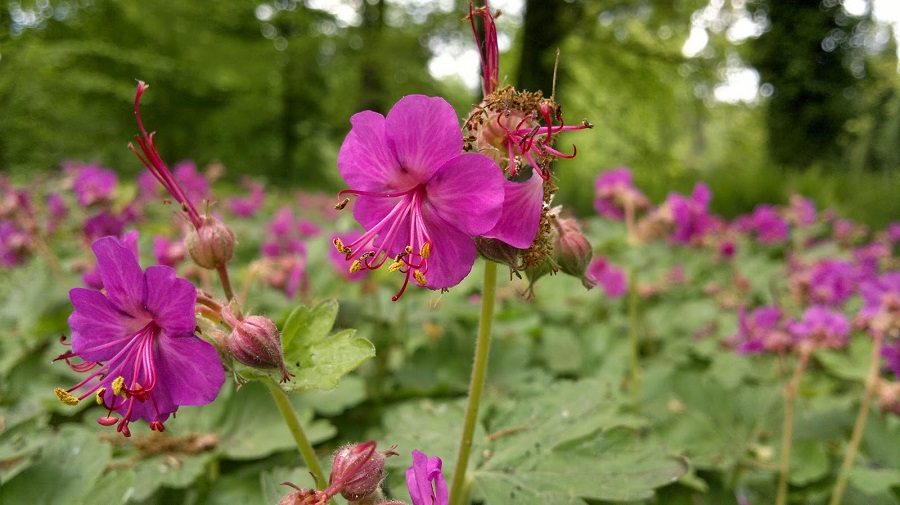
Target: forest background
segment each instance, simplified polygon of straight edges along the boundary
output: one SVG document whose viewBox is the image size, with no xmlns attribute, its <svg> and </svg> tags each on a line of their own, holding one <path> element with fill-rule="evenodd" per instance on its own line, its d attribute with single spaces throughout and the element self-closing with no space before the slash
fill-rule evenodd
<svg viewBox="0 0 900 505">
<path fill-rule="evenodd" d="M 583 214 L 592 213 L 593 180 L 600 171 L 630 165 L 637 183 L 656 202 L 670 191 L 689 192 L 695 180 L 707 181 L 713 192 L 712 210 L 730 218 L 760 203 L 784 203 L 793 191 L 875 227 L 900 217 L 900 89 L 895 28 L 876 13 L 893 1 L 658 0 L 496 0 L 491 6 L 500 9 L 502 77 L 524 89 L 553 90 L 556 51 L 561 50 L 554 91 L 571 123 L 586 118 L 596 126 L 590 134 L 578 135 L 578 161 L 560 169 L 559 199 Z M 468 25 L 461 20 L 467 0 L 293 0 L 226 2 L 180 2 L 108 0 L 25 0 L 8 2 L 0 17 L 0 171 L 21 179 L 54 172 L 66 160 L 100 163 L 132 177 L 143 167 L 125 146 L 135 131 L 132 104 L 137 78 L 159 90 L 146 98 L 145 121 L 162 132 L 156 140 L 168 160 L 193 159 L 201 166 L 221 161 L 231 182 L 246 174 L 274 185 L 329 190 L 342 187 L 334 162 L 353 113 L 366 109 L 384 112 L 400 97 L 411 92 L 445 96 L 462 117 L 479 98 L 477 55 Z M 460 77 L 458 63 L 466 63 L 472 76 Z"/>
</svg>

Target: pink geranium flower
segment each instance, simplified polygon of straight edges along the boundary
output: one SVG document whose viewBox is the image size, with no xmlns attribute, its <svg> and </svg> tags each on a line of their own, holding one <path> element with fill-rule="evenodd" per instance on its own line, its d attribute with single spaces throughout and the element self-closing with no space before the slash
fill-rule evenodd
<svg viewBox="0 0 900 505">
<path fill-rule="evenodd" d="M 65 361 L 77 372 L 91 372 L 85 379 L 67 390 L 57 388 L 56 393 L 64 403 L 71 404 L 93 396 L 110 412 L 97 420 L 104 426 L 117 425 L 117 430 L 126 436 L 130 436 L 129 422 L 144 418 L 154 431 L 164 431 L 164 421 L 182 405 L 203 405 L 215 399 L 226 378 L 216 350 L 212 345 L 194 335 L 196 289 L 190 282 L 177 277 L 173 269 L 165 266 L 150 266 L 143 272 L 133 251 L 114 237 L 104 237 L 93 244 L 104 292 L 76 287 L 69 292 L 75 310 L 68 320 L 71 330 L 71 350 L 56 359 Z M 69 360 L 76 357 L 84 361 L 75 364 Z"/>
<path fill-rule="evenodd" d="M 378 268 L 391 259 L 389 270 L 401 272 L 405 278 L 395 300 L 403 293 L 411 280 L 418 285 L 436 290 L 456 286 L 470 271 L 478 254 L 472 238 L 492 229 L 499 220 L 504 199 L 504 180 L 502 172 L 490 158 L 478 153 L 462 153 L 463 142 L 456 114 L 450 104 L 441 98 L 410 94 L 397 102 L 386 117 L 371 111 L 360 112 L 351 118 L 352 128 L 342 144 L 338 157 L 338 167 L 341 175 L 352 189 L 342 191 L 339 196 L 350 194 L 358 196 L 353 209 L 354 218 L 367 230 L 361 238 L 347 244 L 336 238 L 334 245 L 351 263 L 351 271 Z"/>
<path fill-rule="evenodd" d="M 445 505 L 449 503 L 449 493 L 442 472 L 442 460 L 437 456 L 430 458 L 425 454 L 417 450 L 412 451 L 413 465 L 407 469 L 406 476 L 408 489 L 413 505 Z"/>
</svg>

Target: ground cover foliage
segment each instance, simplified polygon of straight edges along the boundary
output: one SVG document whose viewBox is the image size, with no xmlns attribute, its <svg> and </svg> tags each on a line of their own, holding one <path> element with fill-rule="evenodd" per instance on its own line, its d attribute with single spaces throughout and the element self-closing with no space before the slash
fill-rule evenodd
<svg viewBox="0 0 900 505">
<path fill-rule="evenodd" d="M 709 214 L 697 193 L 691 197 L 674 196 L 640 213 L 635 223 L 598 215 L 582 223 L 594 257 L 582 280 L 598 286 L 589 291 L 577 279 L 559 273 L 531 281 L 501 274 L 485 402 L 475 431 L 470 490 L 473 503 L 772 503 L 779 475 L 786 388 L 800 360 L 803 332 L 785 322 L 799 323 L 809 306 L 823 306 L 853 324 L 838 344 L 808 346 L 809 361 L 796 386 L 788 486 L 791 503 L 824 503 L 832 493 L 861 402 L 870 390 L 869 415 L 848 480 L 845 503 L 897 503 L 900 469 L 895 371 L 897 286 L 883 288 L 881 299 L 870 294 L 879 282 L 888 287 L 897 271 L 897 227 L 873 231 L 795 198 L 794 206 L 753 213 L 730 223 Z M 179 220 L 159 196 L 141 200 L 136 181 L 120 180 L 102 197 L 81 206 L 71 188 L 94 167 L 75 164 L 64 177 L 5 184 L 7 195 L 33 195 L 29 241 L 5 241 L 2 297 L 0 465 L 3 503 L 49 503 L 62 496 L 72 503 L 273 503 L 288 491 L 280 481 L 311 485 L 292 439 L 266 389 L 252 381 L 240 388 L 230 379 L 212 405 L 181 408 L 162 434 L 137 424 L 130 439 L 95 424 L 100 407 L 62 405 L 51 391 L 75 382 L 78 375 L 52 360 L 65 350 L 58 338 L 69 333 L 68 287 L 81 285 L 92 267 L 90 224 L 99 215 L 119 216 L 117 233 L 137 227 L 142 264 L 170 262 L 185 277 L 206 286 L 210 275 L 184 259 Z M 331 233 L 353 228 L 352 219 L 334 211 L 332 196 L 266 188 L 264 198 L 244 207 L 260 190 L 252 184 L 232 195 L 207 189 L 217 170 L 197 171 L 187 164 L 215 211 L 230 223 L 237 237 L 235 283 L 253 313 L 270 316 L 282 331 L 286 364 L 295 377 L 284 385 L 326 470 L 336 446 L 365 439 L 454 460 L 477 323 L 481 261 L 469 277 L 446 294 L 413 288 L 395 303 L 396 278 L 380 271 L 350 281 L 346 263 L 333 261 Z M 405 456 L 387 459 L 386 490 L 403 500 Z M 871 381 L 872 331 L 883 329 L 884 360 Z M 754 310 L 774 306 L 784 314 L 776 328 L 754 320 Z M 678 202 L 691 202 L 688 222 L 678 219 Z M 6 207 L 7 234 L 21 209 Z M 618 202 L 598 181 L 598 201 Z M 58 195 L 60 206 L 45 205 L 36 195 Z M 820 266 L 847 265 L 846 277 Z M 830 329 L 823 326 L 812 333 L 820 343 Z M 238 367 L 245 378 L 265 373 Z M 786 333 L 792 343 L 769 342 Z"/>
</svg>

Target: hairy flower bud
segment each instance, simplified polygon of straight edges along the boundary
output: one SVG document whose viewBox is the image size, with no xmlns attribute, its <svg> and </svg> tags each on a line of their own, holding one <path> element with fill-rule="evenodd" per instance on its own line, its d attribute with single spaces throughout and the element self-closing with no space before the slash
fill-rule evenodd
<svg viewBox="0 0 900 505">
<path fill-rule="evenodd" d="M 198 266 L 208 269 L 216 269 L 224 266 L 232 259 L 235 243 L 234 233 L 222 222 L 212 217 L 208 216 L 203 219 L 202 225 L 197 229 L 191 230 L 186 239 L 186 246 L 192 258 Z"/>
<path fill-rule="evenodd" d="M 289 380 L 292 375 L 287 369 L 284 360 L 280 336 L 277 328 L 271 320 L 262 316 L 249 316 L 240 321 L 235 320 L 229 313 L 226 317 L 233 329 L 226 341 L 226 346 L 229 353 L 235 360 L 250 367 L 267 369 L 276 368 L 282 372 L 282 382 Z"/>
<path fill-rule="evenodd" d="M 397 455 L 393 447 L 385 451 L 375 451 L 375 441 L 371 441 L 364 443 L 345 446 L 340 449 L 334 454 L 329 489 L 333 487 L 347 500 L 355 502 L 376 493 L 380 493 L 380 485 L 384 477 L 384 466 L 386 457 Z"/>
<path fill-rule="evenodd" d="M 509 266 L 512 271 L 514 272 L 520 269 L 520 261 L 518 255 L 520 250 L 498 239 L 479 236 L 474 238 L 474 242 L 479 253 L 485 258 L 494 262 Z"/>
<path fill-rule="evenodd" d="M 561 271 L 569 275 L 579 278 L 583 278 L 587 267 L 591 260 L 593 255 L 592 247 L 583 233 L 577 221 L 572 218 L 561 218 L 556 220 L 558 231 L 554 245 L 554 252 L 553 256 Z"/>
</svg>

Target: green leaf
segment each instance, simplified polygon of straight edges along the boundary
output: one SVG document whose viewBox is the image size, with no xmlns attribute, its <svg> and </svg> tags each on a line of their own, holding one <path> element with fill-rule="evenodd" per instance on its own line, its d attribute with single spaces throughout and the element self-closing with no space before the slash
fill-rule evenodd
<svg viewBox="0 0 900 505">
<path fill-rule="evenodd" d="M 376 355 L 374 347 L 367 339 L 355 336 L 355 330 L 347 329 L 328 336 L 337 315 L 338 305 L 334 300 L 328 300 L 311 309 L 301 305 L 291 313 L 286 322 L 282 334 L 285 361 L 289 371 L 295 375 L 292 379 L 281 386 L 288 392 L 335 389 L 342 377 L 356 368 L 364 361 Z M 252 377 L 258 377 L 263 372 L 251 371 L 247 374 Z"/>
<path fill-rule="evenodd" d="M 864 382 L 868 373 L 869 363 L 873 344 L 870 338 L 852 338 L 846 350 L 823 350 L 815 353 L 815 358 L 831 373 L 840 378 Z"/>
<path fill-rule="evenodd" d="M 67 425 L 62 427 L 56 437 L 46 445 L 35 463 L 21 472 L 3 485 L 1 496 L 4 503 L 28 503 L 32 504 L 57 503 L 60 497 L 64 497 L 67 502 L 76 503 L 86 496 L 103 473 L 111 458 L 111 447 L 99 440 L 96 433 L 74 425 Z"/>
</svg>

